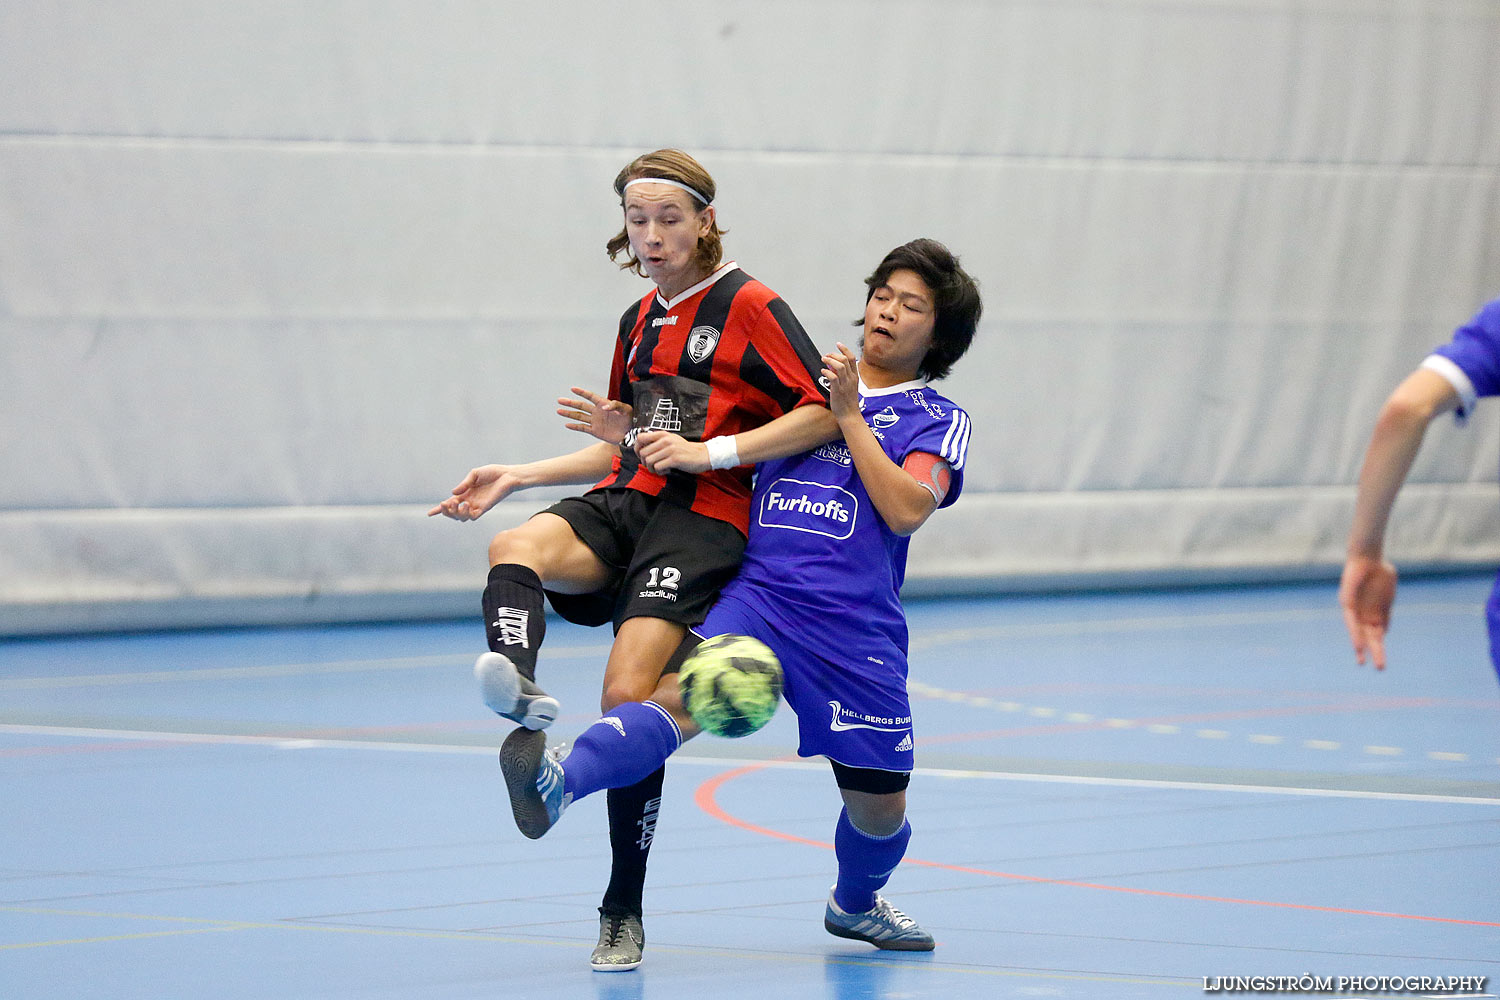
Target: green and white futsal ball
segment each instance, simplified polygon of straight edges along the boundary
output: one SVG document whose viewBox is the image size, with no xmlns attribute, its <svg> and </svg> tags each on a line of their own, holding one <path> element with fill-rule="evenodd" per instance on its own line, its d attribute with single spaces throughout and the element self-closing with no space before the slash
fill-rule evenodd
<svg viewBox="0 0 1500 1000">
<path fill-rule="evenodd" d="M 704 641 L 682 665 L 679 675 L 679 685 L 683 706 L 702 730 L 722 737 L 742 737 L 760 730 L 773 717 L 782 691 L 783 675 L 779 661 L 771 649 L 757 639 L 741 635 L 725 634 Z"/>
</svg>

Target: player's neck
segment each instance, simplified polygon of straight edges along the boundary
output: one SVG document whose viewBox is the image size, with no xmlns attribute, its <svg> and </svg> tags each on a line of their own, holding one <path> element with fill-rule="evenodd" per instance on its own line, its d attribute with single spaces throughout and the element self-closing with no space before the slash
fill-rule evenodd
<svg viewBox="0 0 1500 1000">
<path fill-rule="evenodd" d="M 670 302 L 687 290 L 704 281 L 714 273 L 712 269 L 705 269 L 700 267 L 680 276 L 669 279 L 668 284 L 657 284 L 658 292 L 665 301 Z"/>
<path fill-rule="evenodd" d="M 861 381 L 866 387 L 873 389 L 882 389 L 917 380 L 919 376 L 917 369 L 897 371 L 880 367 L 861 357 L 858 363 L 858 374 Z"/>
</svg>

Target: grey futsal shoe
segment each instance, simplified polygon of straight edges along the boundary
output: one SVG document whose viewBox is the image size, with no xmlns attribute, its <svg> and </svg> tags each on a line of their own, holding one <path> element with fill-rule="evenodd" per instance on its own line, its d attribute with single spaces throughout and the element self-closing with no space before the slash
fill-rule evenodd
<svg viewBox="0 0 1500 1000">
<path fill-rule="evenodd" d="M 497 652 L 487 652 L 480 655 L 475 663 L 474 670 L 485 704 L 498 714 L 531 730 L 544 730 L 554 722 L 560 711 L 559 703 L 518 670 L 509 658 Z"/>
<path fill-rule="evenodd" d="M 853 914 L 842 911 L 830 892 L 825 915 L 825 929 L 834 936 L 867 942 L 883 950 L 930 951 L 935 948 L 935 940 L 913 920 L 877 894 L 874 907 L 868 911 Z"/>
<path fill-rule="evenodd" d="M 613 972 L 628 971 L 636 968 L 642 963 L 642 951 L 645 941 L 643 925 L 640 918 L 632 915 L 622 916 L 605 915 L 601 911 L 599 941 L 591 956 L 590 963 L 595 972 Z"/>
<path fill-rule="evenodd" d="M 519 727 L 506 738 L 500 752 L 500 762 L 518 828 L 529 839 L 539 839 L 553 826 L 573 798 L 564 791 L 564 774 L 561 763 L 567 752 L 564 748 L 545 749 L 545 737 L 541 732 Z"/>
</svg>

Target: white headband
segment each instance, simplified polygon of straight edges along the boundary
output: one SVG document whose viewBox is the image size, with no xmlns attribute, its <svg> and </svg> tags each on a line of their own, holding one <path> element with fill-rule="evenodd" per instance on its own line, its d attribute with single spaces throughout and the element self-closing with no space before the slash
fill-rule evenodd
<svg viewBox="0 0 1500 1000">
<path fill-rule="evenodd" d="M 623 187 L 627 189 L 633 185 L 648 183 L 664 184 L 679 189 L 688 193 L 698 201 L 706 205 L 711 204 L 711 199 L 704 196 L 699 192 L 686 184 L 672 179 L 657 177 L 638 177 L 626 182 Z"/>
</svg>

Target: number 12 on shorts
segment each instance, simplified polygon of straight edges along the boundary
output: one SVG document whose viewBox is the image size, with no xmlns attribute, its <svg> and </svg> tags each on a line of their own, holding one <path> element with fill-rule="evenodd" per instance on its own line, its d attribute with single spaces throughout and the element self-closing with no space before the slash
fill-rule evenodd
<svg viewBox="0 0 1500 1000">
<path fill-rule="evenodd" d="M 664 589 L 677 590 L 680 582 L 681 572 L 677 567 L 651 567 L 649 571 L 650 575 L 645 586 L 649 588 L 660 587 Z"/>
</svg>

